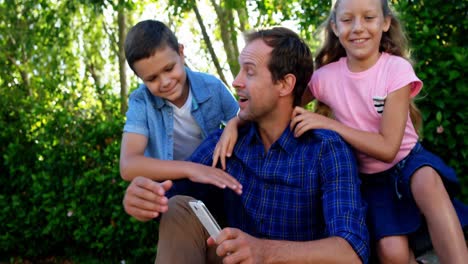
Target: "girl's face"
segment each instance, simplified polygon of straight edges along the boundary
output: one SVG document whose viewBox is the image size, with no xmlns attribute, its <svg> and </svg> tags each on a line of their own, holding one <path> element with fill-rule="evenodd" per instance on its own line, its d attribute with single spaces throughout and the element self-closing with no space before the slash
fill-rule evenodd
<svg viewBox="0 0 468 264">
<path fill-rule="evenodd" d="M 376 63 L 379 57 L 379 47 L 383 32 L 388 31 L 391 21 L 391 17 L 384 17 L 381 0 L 338 0 L 336 8 L 336 20 L 331 23 L 332 28 L 335 34 L 346 51 L 348 60 L 348 66 L 351 71 L 362 71 L 367 69 Z"/>
</svg>

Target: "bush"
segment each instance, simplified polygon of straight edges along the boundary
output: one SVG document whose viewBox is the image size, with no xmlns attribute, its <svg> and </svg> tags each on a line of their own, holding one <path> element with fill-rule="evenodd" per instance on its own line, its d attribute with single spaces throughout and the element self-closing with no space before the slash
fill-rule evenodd
<svg viewBox="0 0 468 264">
<path fill-rule="evenodd" d="M 30 102 L 24 101 L 21 108 L 17 104 L 8 106 L 1 111 L 0 127 L 5 128 L 0 131 L 1 150 L 0 208 L 0 256 L 10 257 L 19 256 L 35 260 L 51 256 L 62 256 L 69 257 L 92 256 L 101 263 L 105 262 L 114 263 L 124 260 L 128 262 L 143 263 L 155 258 L 157 226 L 156 222 L 142 224 L 130 218 L 123 210 L 122 199 L 127 185 L 119 176 L 119 153 L 121 133 L 123 125 L 123 117 L 118 113 L 115 118 L 105 118 L 100 116 L 64 111 L 50 112 Z"/>
<path fill-rule="evenodd" d="M 416 102 L 422 111 L 424 121 L 423 146 L 437 154 L 456 170 L 462 185 L 462 199 L 468 203 L 468 177 L 465 173 L 468 169 L 468 138 L 466 134 L 468 127 L 466 120 L 468 116 L 467 107 L 468 82 L 465 77 L 465 73 L 468 66 L 468 48 L 466 43 L 468 32 L 468 19 L 462 19 L 468 16 L 468 5 L 467 1 L 447 0 L 434 0 L 430 1 L 398 1 L 396 7 L 400 12 L 400 16 L 411 42 L 412 54 L 416 62 L 415 69 L 417 75 L 424 83 L 424 88 Z"/>
</svg>

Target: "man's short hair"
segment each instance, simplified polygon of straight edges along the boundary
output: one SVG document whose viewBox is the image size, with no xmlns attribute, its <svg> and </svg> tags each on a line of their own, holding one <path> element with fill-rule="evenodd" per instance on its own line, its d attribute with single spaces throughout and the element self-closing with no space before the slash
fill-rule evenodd
<svg viewBox="0 0 468 264">
<path fill-rule="evenodd" d="M 296 78 L 296 83 L 294 89 L 294 106 L 300 105 L 301 99 L 313 72 L 313 58 L 310 49 L 303 39 L 290 29 L 282 27 L 272 27 L 274 28 L 257 30 L 245 33 L 244 36 L 247 44 L 257 39 L 261 39 L 269 46 L 273 48 L 268 65 L 268 67 L 272 75 L 273 83 L 283 79 L 286 74 L 293 74 Z"/>
</svg>

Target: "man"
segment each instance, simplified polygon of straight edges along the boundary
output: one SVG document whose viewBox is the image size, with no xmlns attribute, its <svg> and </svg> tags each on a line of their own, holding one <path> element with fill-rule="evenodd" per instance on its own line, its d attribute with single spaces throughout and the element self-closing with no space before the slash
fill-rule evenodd
<svg viewBox="0 0 468 264">
<path fill-rule="evenodd" d="M 224 228 L 215 240 L 209 236 L 191 211 L 187 203 L 191 198 L 187 196 L 176 196 L 168 200 L 163 196 L 171 183 L 159 184 L 142 177 L 136 178 L 128 188 L 124 201 L 126 212 L 140 219 L 150 219 L 154 212 L 163 213 L 160 226 L 157 263 L 296 263 L 367 263 L 369 253 L 368 236 L 365 224 L 365 207 L 361 201 L 360 188 L 355 159 L 349 147 L 336 133 L 326 130 L 314 130 L 296 139 L 289 127 L 294 106 L 298 105 L 313 70 L 312 56 L 308 47 L 295 33 L 285 28 L 278 27 L 246 34 L 246 45 L 239 58 L 241 68 L 233 83 L 239 97 L 239 118 L 248 122 L 240 129 L 239 138 L 232 154 L 226 164 L 226 171 L 237 179 L 243 187 L 241 195 L 226 189 L 224 193 L 224 206 L 229 228 Z M 208 165 L 212 163 L 212 155 L 221 131 L 205 139 L 190 157 L 191 161 Z"/>
</svg>

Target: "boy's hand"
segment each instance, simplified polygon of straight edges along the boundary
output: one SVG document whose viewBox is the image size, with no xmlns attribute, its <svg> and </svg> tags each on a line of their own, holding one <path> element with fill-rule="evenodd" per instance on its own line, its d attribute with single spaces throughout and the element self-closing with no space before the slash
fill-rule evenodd
<svg viewBox="0 0 468 264">
<path fill-rule="evenodd" d="M 192 181 L 207 184 L 211 184 L 223 189 L 227 187 L 231 189 L 240 195 L 242 192 L 242 185 L 232 176 L 226 172 L 220 169 L 207 166 L 201 164 L 193 163 L 193 168 L 189 169 L 189 174 L 188 179 Z"/>
<path fill-rule="evenodd" d="M 240 122 L 237 117 L 235 117 L 229 121 L 226 125 L 220 138 L 215 148 L 213 155 L 213 160 L 212 167 L 216 167 L 219 160 L 221 163 L 221 168 L 226 171 L 226 157 L 231 157 L 234 147 L 238 137 L 238 126 Z"/>
<path fill-rule="evenodd" d="M 260 239 L 253 237 L 238 229 L 234 228 L 224 228 L 217 237 L 215 241 L 212 237 L 208 238 L 207 243 L 209 246 L 218 245 L 216 251 L 217 255 L 223 258 L 223 264 L 238 263 L 265 263 L 263 254 L 265 250 L 261 249 L 264 245 Z"/>
<path fill-rule="evenodd" d="M 168 210 L 168 200 L 165 194 L 172 186 L 172 181 L 167 180 L 161 183 L 156 182 L 146 177 L 138 176 L 132 180 L 126 191 L 123 201 L 123 205 L 126 212 L 140 221 L 147 221 L 157 217 Z"/>
</svg>

